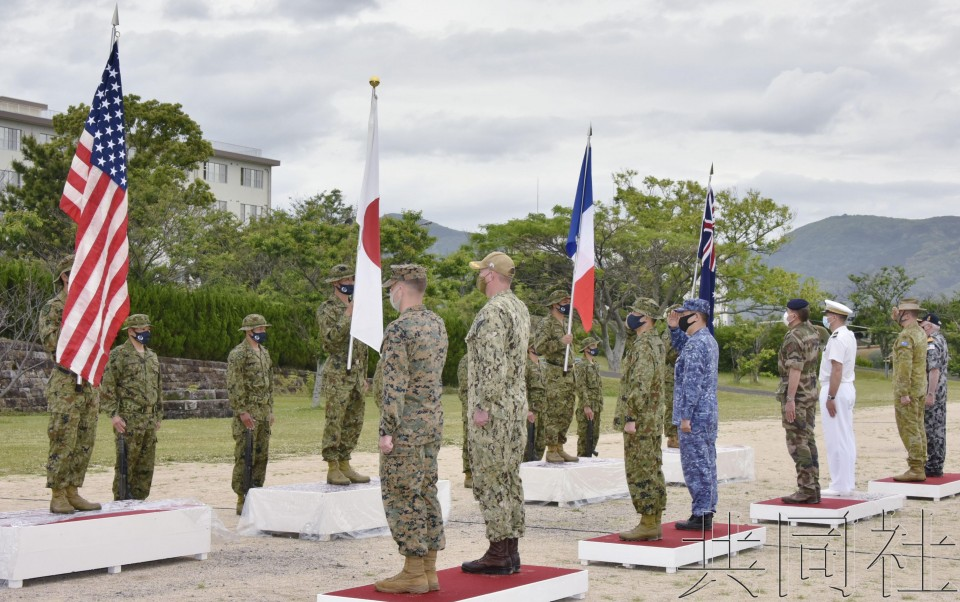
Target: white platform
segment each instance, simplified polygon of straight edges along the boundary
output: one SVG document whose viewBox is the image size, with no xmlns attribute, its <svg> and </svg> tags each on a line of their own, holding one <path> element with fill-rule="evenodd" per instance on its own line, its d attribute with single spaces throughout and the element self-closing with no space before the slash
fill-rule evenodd
<svg viewBox="0 0 960 602">
<path fill-rule="evenodd" d="M 923 482 L 897 482 L 891 478 L 869 481 L 868 488 L 869 493 L 886 494 L 898 494 L 913 498 L 930 499 L 937 501 L 960 493 L 960 474 L 945 474 L 941 477 L 932 477 Z"/>
<path fill-rule="evenodd" d="M 528 565 L 523 565 L 520 573 L 508 576 L 471 575 L 462 572 L 459 567 L 438 571 L 438 578 L 444 600 L 460 602 L 468 601 L 481 602 L 549 602 L 569 598 L 584 599 L 588 590 L 588 571 Z M 402 594 L 384 594 L 376 592 L 372 584 L 354 588 L 317 595 L 317 602 L 397 599 L 395 600 L 413 600 L 421 596 Z M 423 594 L 424 599 L 432 599 L 437 593 Z M 390 576 L 390 570 L 386 570 L 385 576 Z"/>
<path fill-rule="evenodd" d="M 237 527 L 237 533 L 243 535 L 256 535 L 262 532 L 275 533 L 298 533 L 302 538 L 327 541 L 335 537 L 363 538 L 390 534 L 383 506 L 379 478 L 372 478 L 370 483 L 345 486 L 329 485 L 325 483 L 307 483 L 251 489 L 248 493 L 243 511 Z M 450 481 L 440 479 L 437 486 L 443 521 L 447 521 L 451 506 Z"/>
<path fill-rule="evenodd" d="M 564 463 L 550 463 L 543 461 L 521 463 L 520 472 L 524 493 L 524 501 L 530 503 L 555 503 L 563 507 L 572 507 L 609 500 L 629 497 L 623 460 L 600 458 L 580 458 L 580 462 Z"/>
<path fill-rule="evenodd" d="M 0 580 L 5 580 L 8 588 L 20 588 L 26 579 L 106 568 L 108 573 L 119 573 L 124 565 L 185 556 L 203 560 L 210 551 L 212 511 L 209 506 L 187 500 L 163 500 L 150 502 L 128 501 L 104 503 L 102 510 L 68 515 L 54 515 L 45 510 L 12 512 L 0 514 Z"/>
<path fill-rule="evenodd" d="M 719 484 L 751 481 L 755 480 L 754 451 L 751 447 L 741 445 L 717 446 L 717 479 Z M 675 448 L 663 448 L 663 470 L 666 482 L 670 484 L 684 484 L 685 482 L 682 471 L 680 456 L 680 450 Z"/>
<path fill-rule="evenodd" d="M 754 525 L 731 525 L 715 523 L 713 531 L 704 534 L 698 531 L 680 531 L 675 528 L 675 521 L 662 525 L 664 539 L 650 542 L 624 542 L 615 534 L 579 541 L 578 546 L 578 558 L 584 566 L 593 561 L 619 564 L 627 568 L 642 567 L 657 567 L 666 569 L 666 573 L 675 573 L 679 567 L 705 562 L 722 556 L 735 556 L 743 550 L 762 547 L 766 541 L 766 527 Z"/>
<path fill-rule="evenodd" d="M 754 523 L 761 521 L 785 522 L 793 526 L 800 524 L 811 524 L 835 527 L 845 523 L 850 523 L 885 513 L 891 513 L 903 507 L 906 496 L 895 494 L 856 493 L 850 496 L 840 497 L 822 497 L 821 504 L 798 504 L 792 505 L 784 504 L 777 498 L 761 502 L 755 502 L 750 504 L 750 517 Z"/>
</svg>

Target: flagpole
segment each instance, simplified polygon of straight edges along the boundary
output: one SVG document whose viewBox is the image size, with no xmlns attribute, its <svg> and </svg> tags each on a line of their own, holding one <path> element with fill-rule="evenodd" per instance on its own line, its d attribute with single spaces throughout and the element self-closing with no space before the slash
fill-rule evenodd
<svg viewBox="0 0 960 602">
<path fill-rule="evenodd" d="M 572 333 L 572 323 L 574 312 L 573 301 L 576 285 L 576 269 L 578 257 L 581 251 L 580 242 L 580 230 L 582 227 L 582 219 L 579 223 L 577 237 L 577 250 L 574 256 L 573 261 L 574 271 L 571 285 L 570 300 L 571 300 L 566 333 L 568 335 Z M 588 129 L 587 147 L 586 151 L 587 155 L 587 162 L 589 162 L 592 151 L 591 147 L 592 127 L 592 123 Z M 568 369 L 570 350 L 570 343 L 565 346 L 565 356 L 563 369 L 564 373 L 568 373 Z M 584 178 L 583 187 L 580 191 L 581 198 L 583 198 L 587 184 L 586 178 Z"/>
<path fill-rule="evenodd" d="M 110 51 L 112 51 L 113 44 L 117 41 L 117 26 L 119 25 L 118 8 L 118 4 L 115 4 L 115 8 L 112 19 L 112 28 L 110 44 Z"/>
<path fill-rule="evenodd" d="M 702 260 L 700 256 L 700 240 L 702 237 L 702 231 L 703 223 L 706 218 L 706 205 L 705 207 L 701 221 L 701 226 L 700 237 L 698 237 L 697 250 L 695 254 L 695 268 L 693 281 L 691 291 L 691 298 L 695 298 L 696 292 L 697 277 L 698 273 L 698 268 Z M 714 166 L 712 162 L 708 179 L 708 195 L 711 185 L 712 187 L 712 178 L 714 171 Z"/>
</svg>

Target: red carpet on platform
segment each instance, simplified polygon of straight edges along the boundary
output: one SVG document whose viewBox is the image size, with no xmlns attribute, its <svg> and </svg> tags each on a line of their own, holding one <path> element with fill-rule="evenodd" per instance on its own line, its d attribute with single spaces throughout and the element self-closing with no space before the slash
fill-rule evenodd
<svg viewBox="0 0 960 602">
<path fill-rule="evenodd" d="M 438 578 L 440 585 L 440 591 L 417 595 L 415 599 L 436 602 L 456 602 L 467 599 L 578 572 L 581 570 L 528 565 L 523 565 L 520 572 L 512 575 L 502 576 L 477 575 L 465 573 L 458 567 L 438 571 Z M 389 594 L 376 591 L 373 584 L 364 586 L 325 593 L 326 595 L 367 600 L 387 601 L 408 600 L 412 599 L 411 594 Z M 386 571 L 381 578 L 388 578 L 399 572 L 401 566 L 399 561 L 393 571 Z"/>
<path fill-rule="evenodd" d="M 925 481 L 915 482 L 904 482 L 904 484 L 915 485 L 943 485 L 955 482 L 960 481 L 960 474 L 956 473 L 946 473 L 939 477 L 927 477 Z M 893 483 L 899 483 L 892 477 L 889 477 L 881 479 L 875 479 L 880 482 Z"/>
<path fill-rule="evenodd" d="M 756 502 L 758 504 L 789 507 L 819 509 L 828 509 L 833 510 L 845 508 L 863 503 L 867 500 L 852 498 L 836 498 L 822 497 L 820 503 L 814 504 L 792 504 L 784 503 L 781 498 L 776 498 L 764 501 Z"/>
<path fill-rule="evenodd" d="M 593 542 L 608 543 L 626 545 L 636 545 L 648 547 L 671 548 L 679 548 L 701 541 L 701 536 L 710 539 L 721 539 L 726 537 L 731 530 L 735 534 L 757 529 L 762 527 L 755 525 L 749 525 L 731 524 L 728 530 L 728 524 L 715 522 L 712 529 L 704 532 L 680 530 L 675 529 L 675 521 L 662 524 L 663 539 L 654 541 L 622 541 L 616 533 L 586 540 Z"/>
</svg>

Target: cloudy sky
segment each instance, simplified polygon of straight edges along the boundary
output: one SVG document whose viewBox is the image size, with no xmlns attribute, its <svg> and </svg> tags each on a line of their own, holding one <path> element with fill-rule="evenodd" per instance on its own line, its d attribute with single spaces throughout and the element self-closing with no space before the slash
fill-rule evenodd
<svg viewBox="0 0 960 602">
<path fill-rule="evenodd" d="M 274 205 L 337 187 L 356 203 L 362 177 L 371 74 L 380 76 L 381 208 L 385 213 L 415 208 L 437 223 L 468 230 L 535 211 L 572 202 L 588 126 L 593 125 L 595 197 L 604 201 L 613 195 L 611 173 L 626 169 L 663 178 L 706 181 L 710 163 L 716 163 L 714 187 L 757 190 L 796 211 L 795 226 L 842 213 L 918 218 L 957 213 L 960 198 L 956 148 L 960 137 L 960 7 L 952 0 L 905 2 L 898 0 L 591 0 L 133 0 L 120 3 L 121 61 L 125 92 L 182 104 L 208 139 L 256 147 L 283 164 L 274 170 Z M 0 0 L 4 18 L 0 95 L 47 103 L 54 111 L 90 101 L 107 55 L 114 0 Z"/>
</svg>

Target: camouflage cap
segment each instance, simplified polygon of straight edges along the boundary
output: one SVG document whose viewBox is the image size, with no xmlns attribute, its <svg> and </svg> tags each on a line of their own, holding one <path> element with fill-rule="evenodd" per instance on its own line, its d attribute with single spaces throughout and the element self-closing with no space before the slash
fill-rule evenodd
<svg viewBox="0 0 960 602">
<path fill-rule="evenodd" d="M 328 276 L 325 281 L 327 283 L 334 283 L 341 280 L 354 277 L 354 269 L 345 264 L 337 264 L 328 272 Z"/>
<path fill-rule="evenodd" d="M 659 304 L 651 298 L 639 297 L 634 302 L 629 308 L 631 312 L 644 315 L 654 319 L 660 319 L 662 316 Z"/>
<path fill-rule="evenodd" d="M 469 266 L 475 270 L 490 269 L 504 276 L 513 278 L 515 274 L 515 265 L 512 259 L 507 255 L 499 251 L 495 251 L 490 253 L 480 261 L 470 261 Z"/>
<path fill-rule="evenodd" d="M 71 271 L 76 256 L 72 254 L 62 259 L 57 263 L 54 274 L 54 283 L 60 282 L 62 274 L 66 273 Z"/>
<path fill-rule="evenodd" d="M 697 298 L 695 299 L 685 299 L 679 310 L 680 311 L 692 311 L 708 315 L 710 314 L 710 303 L 706 300 Z"/>
<path fill-rule="evenodd" d="M 417 264 L 400 264 L 398 265 L 391 265 L 391 277 L 383 283 L 382 288 L 388 288 L 398 281 L 413 280 L 426 280 L 426 268 Z"/>
<path fill-rule="evenodd" d="M 265 317 L 259 314 L 248 314 L 243 320 L 241 328 L 238 330 L 244 331 L 248 331 L 261 326 L 266 327 L 272 326 L 266 321 Z"/>
<path fill-rule="evenodd" d="M 566 291 L 557 289 L 551 292 L 545 297 L 541 304 L 549 307 L 550 306 L 561 303 L 565 299 L 570 299 L 570 294 Z"/>
<path fill-rule="evenodd" d="M 579 346 L 579 352 L 583 352 L 590 347 L 599 346 L 600 341 L 598 338 L 590 336 L 592 337 L 588 337 L 581 342 Z"/>
<path fill-rule="evenodd" d="M 149 318 L 146 314 L 132 314 L 125 320 L 121 327 L 122 331 L 131 328 L 138 329 L 141 328 L 146 328 L 151 326 Z"/>
</svg>

